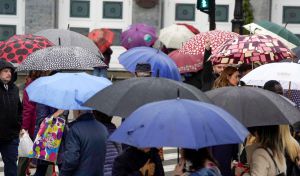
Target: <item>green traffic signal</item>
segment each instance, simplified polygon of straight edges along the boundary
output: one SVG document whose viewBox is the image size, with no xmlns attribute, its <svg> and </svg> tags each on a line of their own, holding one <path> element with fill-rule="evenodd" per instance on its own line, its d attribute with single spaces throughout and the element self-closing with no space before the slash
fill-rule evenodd
<svg viewBox="0 0 300 176">
<path fill-rule="evenodd" d="M 208 11 L 209 9 L 209 0 L 197 0 L 197 9 L 201 11 Z"/>
</svg>

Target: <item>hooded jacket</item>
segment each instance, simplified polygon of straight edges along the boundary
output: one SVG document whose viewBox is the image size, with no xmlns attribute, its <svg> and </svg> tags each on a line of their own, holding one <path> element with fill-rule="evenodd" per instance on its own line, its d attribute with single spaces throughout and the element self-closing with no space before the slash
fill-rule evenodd
<svg viewBox="0 0 300 176">
<path fill-rule="evenodd" d="M 19 91 L 18 87 L 14 84 L 15 78 L 14 69 L 13 65 L 3 60 L 0 60 L 0 71 L 6 68 L 10 68 L 12 71 L 12 80 L 7 84 L 8 88 L 9 89 L 6 89 L 2 80 L 0 80 L 0 141 L 9 141 L 14 139 L 18 137 L 22 122 L 22 105 L 20 101 L 19 92 Z"/>
</svg>

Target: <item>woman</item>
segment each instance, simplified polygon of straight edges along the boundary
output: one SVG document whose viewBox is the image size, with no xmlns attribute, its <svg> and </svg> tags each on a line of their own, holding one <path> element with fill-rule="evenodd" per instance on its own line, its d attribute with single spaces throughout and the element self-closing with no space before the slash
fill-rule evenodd
<svg viewBox="0 0 300 176">
<path fill-rule="evenodd" d="M 251 176 L 274 176 L 281 175 L 285 174 L 286 170 L 286 164 L 284 154 L 284 145 L 283 141 L 281 137 L 280 130 L 278 124 L 273 126 L 269 126 L 257 127 L 254 134 L 256 138 L 256 143 L 252 145 L 246 147 L 247 157 L 248 162 L 250 165 L 250 170 Z"/>
<path fill-rule="evenodd" d="M 193 149 L 182 149 L 181 151 L 181 155 L 182 157 L 180 163 L 176 166 L 174 176 L 183 176 L 187 175 L 194 176 L 221 176 L 221 173 L 217 166 L 216 162 L 212 156 L 208 148 L 202 148 L 197 150 Z M 187 173 L 184 172 L 184 167 L 186 164 L 190 164 L 190 166 Z"/>
<path fill-rule="evenodd" d="M 231 66 L 227 66 L 229 67 L 226 67 L 219 77 L 215 80 L 213 88 L 219 88 L 229 86 L 237 86 L 239 82 L 239 73 L 237 68 Z"/>
</svg>

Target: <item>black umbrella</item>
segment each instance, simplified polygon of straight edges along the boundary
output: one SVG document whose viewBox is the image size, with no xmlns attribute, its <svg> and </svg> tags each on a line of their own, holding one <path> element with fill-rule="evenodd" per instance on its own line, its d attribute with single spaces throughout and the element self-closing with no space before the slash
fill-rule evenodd
<svg viewBox="0 0 300 176">
<path fill-rule="evenodd" d="M 300 111 L 297 109 L 289 102 L 283 97 L 279 95 L 269 91 L 258 88 L 250 87 L 225 87 L 206 92 L 207 96 L 217 105 L 221 107 L 226 110 L 233 115 L 243 124 L 248 127 L 259 126 L 263 126 L 285 124 L 293 124 L 300 121 Z"/>
<path fill-rule="evenodd" d="M 168 79 L 162 78 L 151 77 L 147 78 L 134 78 L 118 82 L 104 89 L 96 94 L 85 103 L 84 106 L 91 107 L 106 114 L 111 116 L 115 115 L 117 116 L 126 117 L 138 108 L 143 105 L 152 102 L 170 99 L 174 99 L 178 97 L 178 92 L 180 93 L 179 97 L 185 99 L 198 100 L 204 102 L 211 103 L 207 96 L 198 89 L 194 87 L 184 83 Z"/>
<path fill-rule="evenodd" d="M 40 70 L 44 71 L 49 70 L 76 70 L 91 69 L 94 67 L 106 67 L 106 64 L 102 61 L 101 57 L 97 55 L 86 49 L 79 47 L 69 47 L 55 46 L 39 50 L 31 54 L 18 66 L 17 71 L 21 71 Z"/>
</svg>

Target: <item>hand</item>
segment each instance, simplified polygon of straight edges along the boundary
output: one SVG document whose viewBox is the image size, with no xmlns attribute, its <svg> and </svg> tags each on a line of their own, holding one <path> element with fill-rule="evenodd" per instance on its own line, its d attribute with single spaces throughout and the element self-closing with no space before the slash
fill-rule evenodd
<svg viewBox="0 0 300 176">
<path fill-rule="evenodd" d="M 19 133 L 19 135 L 20 137 L 24 135 L 27 130 L 23 129 L 21 129 Z"/>
<path fill-rule="evenodd" d="M 206 50 L 210 50 L 211 48 L 211 41 L 208 39 L 206 39 L 205 42 L 205 48 Z"/>
<path fill-rule="evenodd" d="M 63 114 L 64 110 L 58 110 L 52 115 L 55 119 L 56 118 Z"/>
<path fill-rule="evenodd" d="M 185 163 L 185 161 L 182 157 L 179 162 L 176 166 L 174 171 L 174 175 L 177 176 L 181 176 L 185 175 L 183 171 Z"/>
<path fill-rule="evenodd" d="M 147 175 L 151 176 L 154 175 L 155 171 L 155 164 L 150 162 L 150 158 L 142 168 L 141 167 L 139 171 L 143 174 L 141 175 Z"/>
</svg>

